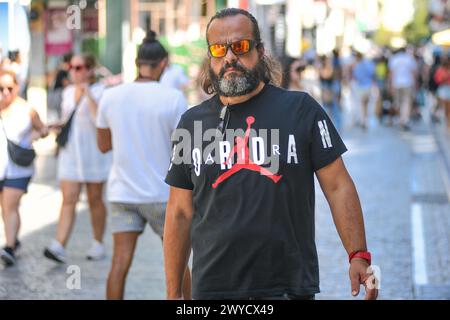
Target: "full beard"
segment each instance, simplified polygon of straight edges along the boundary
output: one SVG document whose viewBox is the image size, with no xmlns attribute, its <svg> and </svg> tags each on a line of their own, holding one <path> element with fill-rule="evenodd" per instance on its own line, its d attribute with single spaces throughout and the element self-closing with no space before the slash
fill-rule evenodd
<svg viewBox="0 0 450 320">
<path fill-rule="evenodd" d="M 260 60 L 254 68 L 248 69 L 238 64 L 237 61 L 233 61 L 231 64 L 227 64 L 223 67 L 218 75 L 215 74 L 211 67 L 209 67 L 209 72 L 215 92 L 224 97 L 231 97 L 242 96 L 250 93 L 256 89 L 259 84 L 264 78 L 264 63 Z M 232 71 L 226 79 L 224 76 L 226 69 L 231 67 L 238 71 L 242 74 L 238 74 Z"/>
</svg>

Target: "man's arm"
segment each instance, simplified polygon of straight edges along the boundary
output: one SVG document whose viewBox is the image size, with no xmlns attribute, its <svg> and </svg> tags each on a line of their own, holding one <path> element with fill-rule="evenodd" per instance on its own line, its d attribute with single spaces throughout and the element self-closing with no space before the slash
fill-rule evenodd
<svg viewBox="0 0 450 320">
<path fill-rule="evenodd" d="M 332 211 L 333 219 L 342 242 L 348 254 L 357 251 L 366 251 L 367 249 L 362 211 L 360 201 L 354 184 L 345 167 L 343 160 L 340 156 L 338 159 L 316 172 L 319 182 Z M 351 263 L 349 272 L 351 281 L 352 293 L 355 296 L 359 294 L 359 290 L 360 284 L 365 284 L 370 275 L 367 273 L 368 263 L 364 259 L 354 258 Z M 365 299 L 377 299 L 377 289 L 368 289 L 366 286 L 366 294 Z"/>
<path fill-rule="evenodd" d="M 110 129 L 97 128 L 97 143 L 99 150 L 103 153 L 105 153 L 111 150 L 112 150 L 112 144 L 111 133 Z"/>
<path fill-rule="evenodd" d="M 192 190 L 171 187 L 169 199 L 167 203 L 163 245 L 165 265 L 166 281 L 167 299 L 183 299 L 183 279 L 190 255 L 191 245 L 191 240 L 190 236 L 193 213 L 192 194 Z"/>
</svg>

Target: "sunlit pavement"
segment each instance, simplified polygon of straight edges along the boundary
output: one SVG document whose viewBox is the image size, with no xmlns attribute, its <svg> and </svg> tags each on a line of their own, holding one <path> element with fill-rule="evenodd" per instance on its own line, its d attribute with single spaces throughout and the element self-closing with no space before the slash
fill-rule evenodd
<svg viewBox="0 0 450 320">
<path fill-rule="evenodd" d="M 441 143 L 447 146 L 449 140 L 442 129 L 431 130 L 430 126 L 422 121 L 414 125 L 411 132 L 402 132 L 397 128 L 380 125 L 373 119 L 367 132 L 347 125 L 342 134 L 349 150 L 343 157 L 359 192 L 365 217 L 368 246 L 373 255 L 373 264 L 378 267 L 381 275 L 380 299 L 450 299 L 450 262 L 449 251 L 450 235 L 449 173 L 439 147 Z M 85 197 L 80 204 L 75 228 L 68 246 L 68 265 L 57 266 L 43 257 L 42 251 L 55 234 L 55 228 L 61 197 L 57 187 L 55 171 L 55 158 L 43 142 L 41 154 L 37 164 L 39 172 L 22 203 L 22 226 L 21 239 L 23 244 L 16 267 L 0 270 L 0 298 L 9 299 L 103 299 L 105 295 L 105 282 L 110 265 L 112 236 L 108 228 L 105 238 L 109 256 L 101 262 L 85 261 L 85 253 L 91 242 L 91 233 Z M 316 299 L 351 299 L 347 256 L 338 236 L 327 204 L 317 183 L 316 220 L 316 237 L 320 264 L 321 292 Z M 162 248 L 160 241 L 148 228 L 140 239 L 126 289 L 126 299 L 163 299 L 165 295 Z M 74 288 L 72 280 L 73 269 L 81 271 L 81 288 Z M 3 227 L 0 231 L 1 244 L 4 238 Z"/>
</svg>

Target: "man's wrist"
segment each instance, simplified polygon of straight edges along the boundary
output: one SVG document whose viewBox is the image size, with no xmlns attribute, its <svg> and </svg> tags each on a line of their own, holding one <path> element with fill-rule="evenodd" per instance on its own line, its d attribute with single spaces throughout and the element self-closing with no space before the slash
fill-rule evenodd
<svg viewBox="0 0 450 320">
<path fill-rule="evenodd" d="M 357 250 L 352 252 L 349 254 L 349 262 L 350 264 L 353 259 L 362 259 L 366 261 L 370 266 L 371 264 L 371 254 L 369 251 L 361 250 Z"/>
</svg>

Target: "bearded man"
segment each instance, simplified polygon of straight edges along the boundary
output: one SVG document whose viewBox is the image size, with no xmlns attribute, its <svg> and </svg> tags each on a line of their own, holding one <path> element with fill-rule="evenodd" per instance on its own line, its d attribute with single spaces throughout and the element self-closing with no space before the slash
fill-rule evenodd
<svg viewBox="0 0 450 320">
<path fill-rule="evenodd" d="M 347 149 L 322 107 L 308 93 L 287 91 L 278 87 L 280 74 L 275 62 L 265 54 L 257 21 L 250 13 L 242 9 L 228 8 L 217 13 L 209 22 L 206 33 L 208 48 L 209 64 L 202 84 L 206 93 L 216 93 L 212 98 L 189 110 L 182 116 L 177 129 L 195 136 L 199 126 L 203 132 L 216 129 L 215 142 L 218 146 L 214 154 L 206 151 L 211 141 L 174 141 L 174 152 L 166 181 L 171 187 L 167 206 L 164 239 L 164 246 L 167 299 L 182 299 L 183 276 L 192 248 L 193 254 L 192 285 L 192 298 L 200 299 L 314 299 L 319 290 L 319 271 L 315 240 L 314 205 L 315 198 L 314 179 L 316 175 L 329 203 L 338 232 L 349 257 L 352 294 L 357 296 L 361 284 L 366 285 L 366 299 L 375 299 L 378 291 L 368 283 L 371 278 L 368 270 L 371 258 L 367 249 L 362 211 L 355 186 L 345 167 L 341 156 Z M 261 152 L 267 155 L 262 161 Z"/>
</svg>

